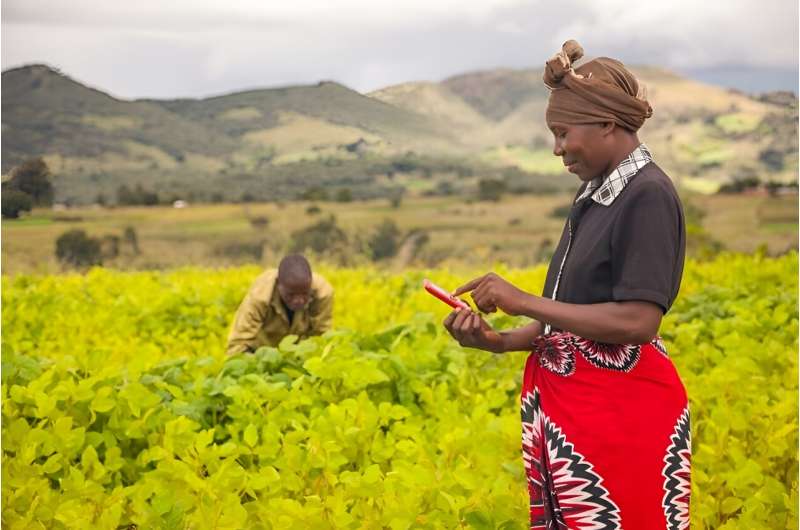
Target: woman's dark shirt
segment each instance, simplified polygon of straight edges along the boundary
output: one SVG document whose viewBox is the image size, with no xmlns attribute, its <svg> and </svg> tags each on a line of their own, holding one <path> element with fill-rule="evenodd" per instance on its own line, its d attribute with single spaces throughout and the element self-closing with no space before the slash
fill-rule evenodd
<svg viewBox="0 0 800 530">
<path fill-rule="evenodd" d="M 576 224 L 558 288 L 556 300 L 570 303 L 585 304 L 633 300 L 654 302 L 667 312 L 677 296 L 682 275 L 685 252 L 685 224 L 680 200 L 670 179 L 655 163 L 649 162 L 637 172 L 607 207 L 590 197 L 582 199 L 574 206 L 570 216 Z M 551 298 L 569 237 L 566 225 L 549 266 L 543 296 Z M 580 197 L 588 184 L 584 183 L 575 196 Z"/>
</svg>

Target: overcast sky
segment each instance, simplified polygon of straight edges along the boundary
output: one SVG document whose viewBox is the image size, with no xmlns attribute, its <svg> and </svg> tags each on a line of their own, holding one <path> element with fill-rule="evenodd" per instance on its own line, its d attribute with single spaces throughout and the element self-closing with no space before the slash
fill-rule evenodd
<svg viewBox="0 0 800 530">
<path fill-rule="evenodd" d="M 82 82 L 124 98 L 152 97 L 163 98 L 208 96 L 251 88 L 313 83 L 323 79 L 335 80 L 362 92 L 412 80 L 438 81 L 456 73 L 500 67 L 524 68 L 539 67 L 570 37 L 579 40 L 589 56 L 612 56 L 631 64 L 654 64 L 681 72 L 759 67 L 774 76 L 780 70 L 796 91 L 798 60 L 798 0 L 406 0 L 390 2 L 379 0 L 143 0 L 128 2 L 111 0 L 2 0 L 2 70 L 28 63 L 47 63 Z"/>
</svg>

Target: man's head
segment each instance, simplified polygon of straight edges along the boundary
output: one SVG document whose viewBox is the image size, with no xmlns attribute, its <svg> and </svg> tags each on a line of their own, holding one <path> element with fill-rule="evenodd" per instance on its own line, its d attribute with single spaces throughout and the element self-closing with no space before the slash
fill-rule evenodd
<svg viewBox="0 0 800 530">
<path fill-rule="evenodd" d="M 639 142 L 636 132 L 652 114 L 652 109 L 644 96 L 644 89 L 633 75 L 618 60 L 602 57 L 589 61 L 574 70 L 573 63 L 583 56 L 583 50 L 577 42 L 571 40 L 565 43 L 561 51 L 547 62 L 543 78 L 545 84 L 551 91 L 546 112 L 547 124 L 554 136 L 554 154 L 562 158 L 567 169 L 585 181 L 608 174 L 619 160 L 638 146 Z"/>
<path fill-rule="evenodd" d="M 279 264 L 277 285 L 280 298 L 289 309 L 293 311 L 297 311 L 303 308 L 310 302 L 311 298 L 312 274 L 310 265 L 304 256 L 297 254 L 284 257 Z"/>
</svg>

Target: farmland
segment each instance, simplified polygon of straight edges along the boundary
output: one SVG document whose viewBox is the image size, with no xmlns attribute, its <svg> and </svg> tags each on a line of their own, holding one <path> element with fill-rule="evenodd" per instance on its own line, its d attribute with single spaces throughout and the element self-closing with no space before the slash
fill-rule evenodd
<svg viewBox="0 0 800 530">
<path fill-rule="evenodd" d="M 125 272 L 96 268 L 85 274 L 4 276 L 2 285 L 3 523 L 12 528 L 526 528 L 527 502 L 521 457 L 518 397 L 525 352 L 498 356 L 458 347 L 439 325 L 447 310 L 418 287 L 426 276 L 445 286 L 455 286 L 483 269 L 409 269 L 401 274 L 372 267 L 320 268 L 336 289 L 335 329 L 321 337 L 259 350 L 254 356 L 224 357 L 224 341 L 233 311 L 260 267 L 248 266 L 228 269 L 188 268 L 167 271 Z M 781 256 L 725 254 L 706 262 L 689 261 L 680 297 L 662 324 L 662 335 L 689 393 L 693 418 L 693 529 L 758 529 L 797 528 L 797 253 Z M 528 291 L 539 292 L 544 279 L 544 267 L 496 270 Z M 492 320 L 499 328 L 513 325 L 513 319 L 500 315 Z"/>
</svg>

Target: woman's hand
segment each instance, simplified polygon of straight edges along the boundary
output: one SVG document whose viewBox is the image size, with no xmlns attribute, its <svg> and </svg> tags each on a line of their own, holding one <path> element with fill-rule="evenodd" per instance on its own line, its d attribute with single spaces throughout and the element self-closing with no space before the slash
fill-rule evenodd
<svg viewBox="0 0 800 530">
<path fill-rule="evenodd" d="M 476 348 L 496 353 L 501 353 L 505 351 L 503 337 L 483 320 L 481 316 L 471 311 L 464 309 L 456 309 L 450 313 L 443 323 L 445 327 L 452 337 L 457 340 L 460 345 L 466 347 Z"/>
<path fill-rule="evenodd" d="M 482 312 L 489 313 L 500 309 L 507 314 L 514 316 L 524 314 L 525 301 L 531 296 L 519 289 L 495 273 L 489 273 L 467 283 L 454 291 L 452 295 L 456 296 L 472 291 L 471 296 L 477 307 Z"/>
</svg>

